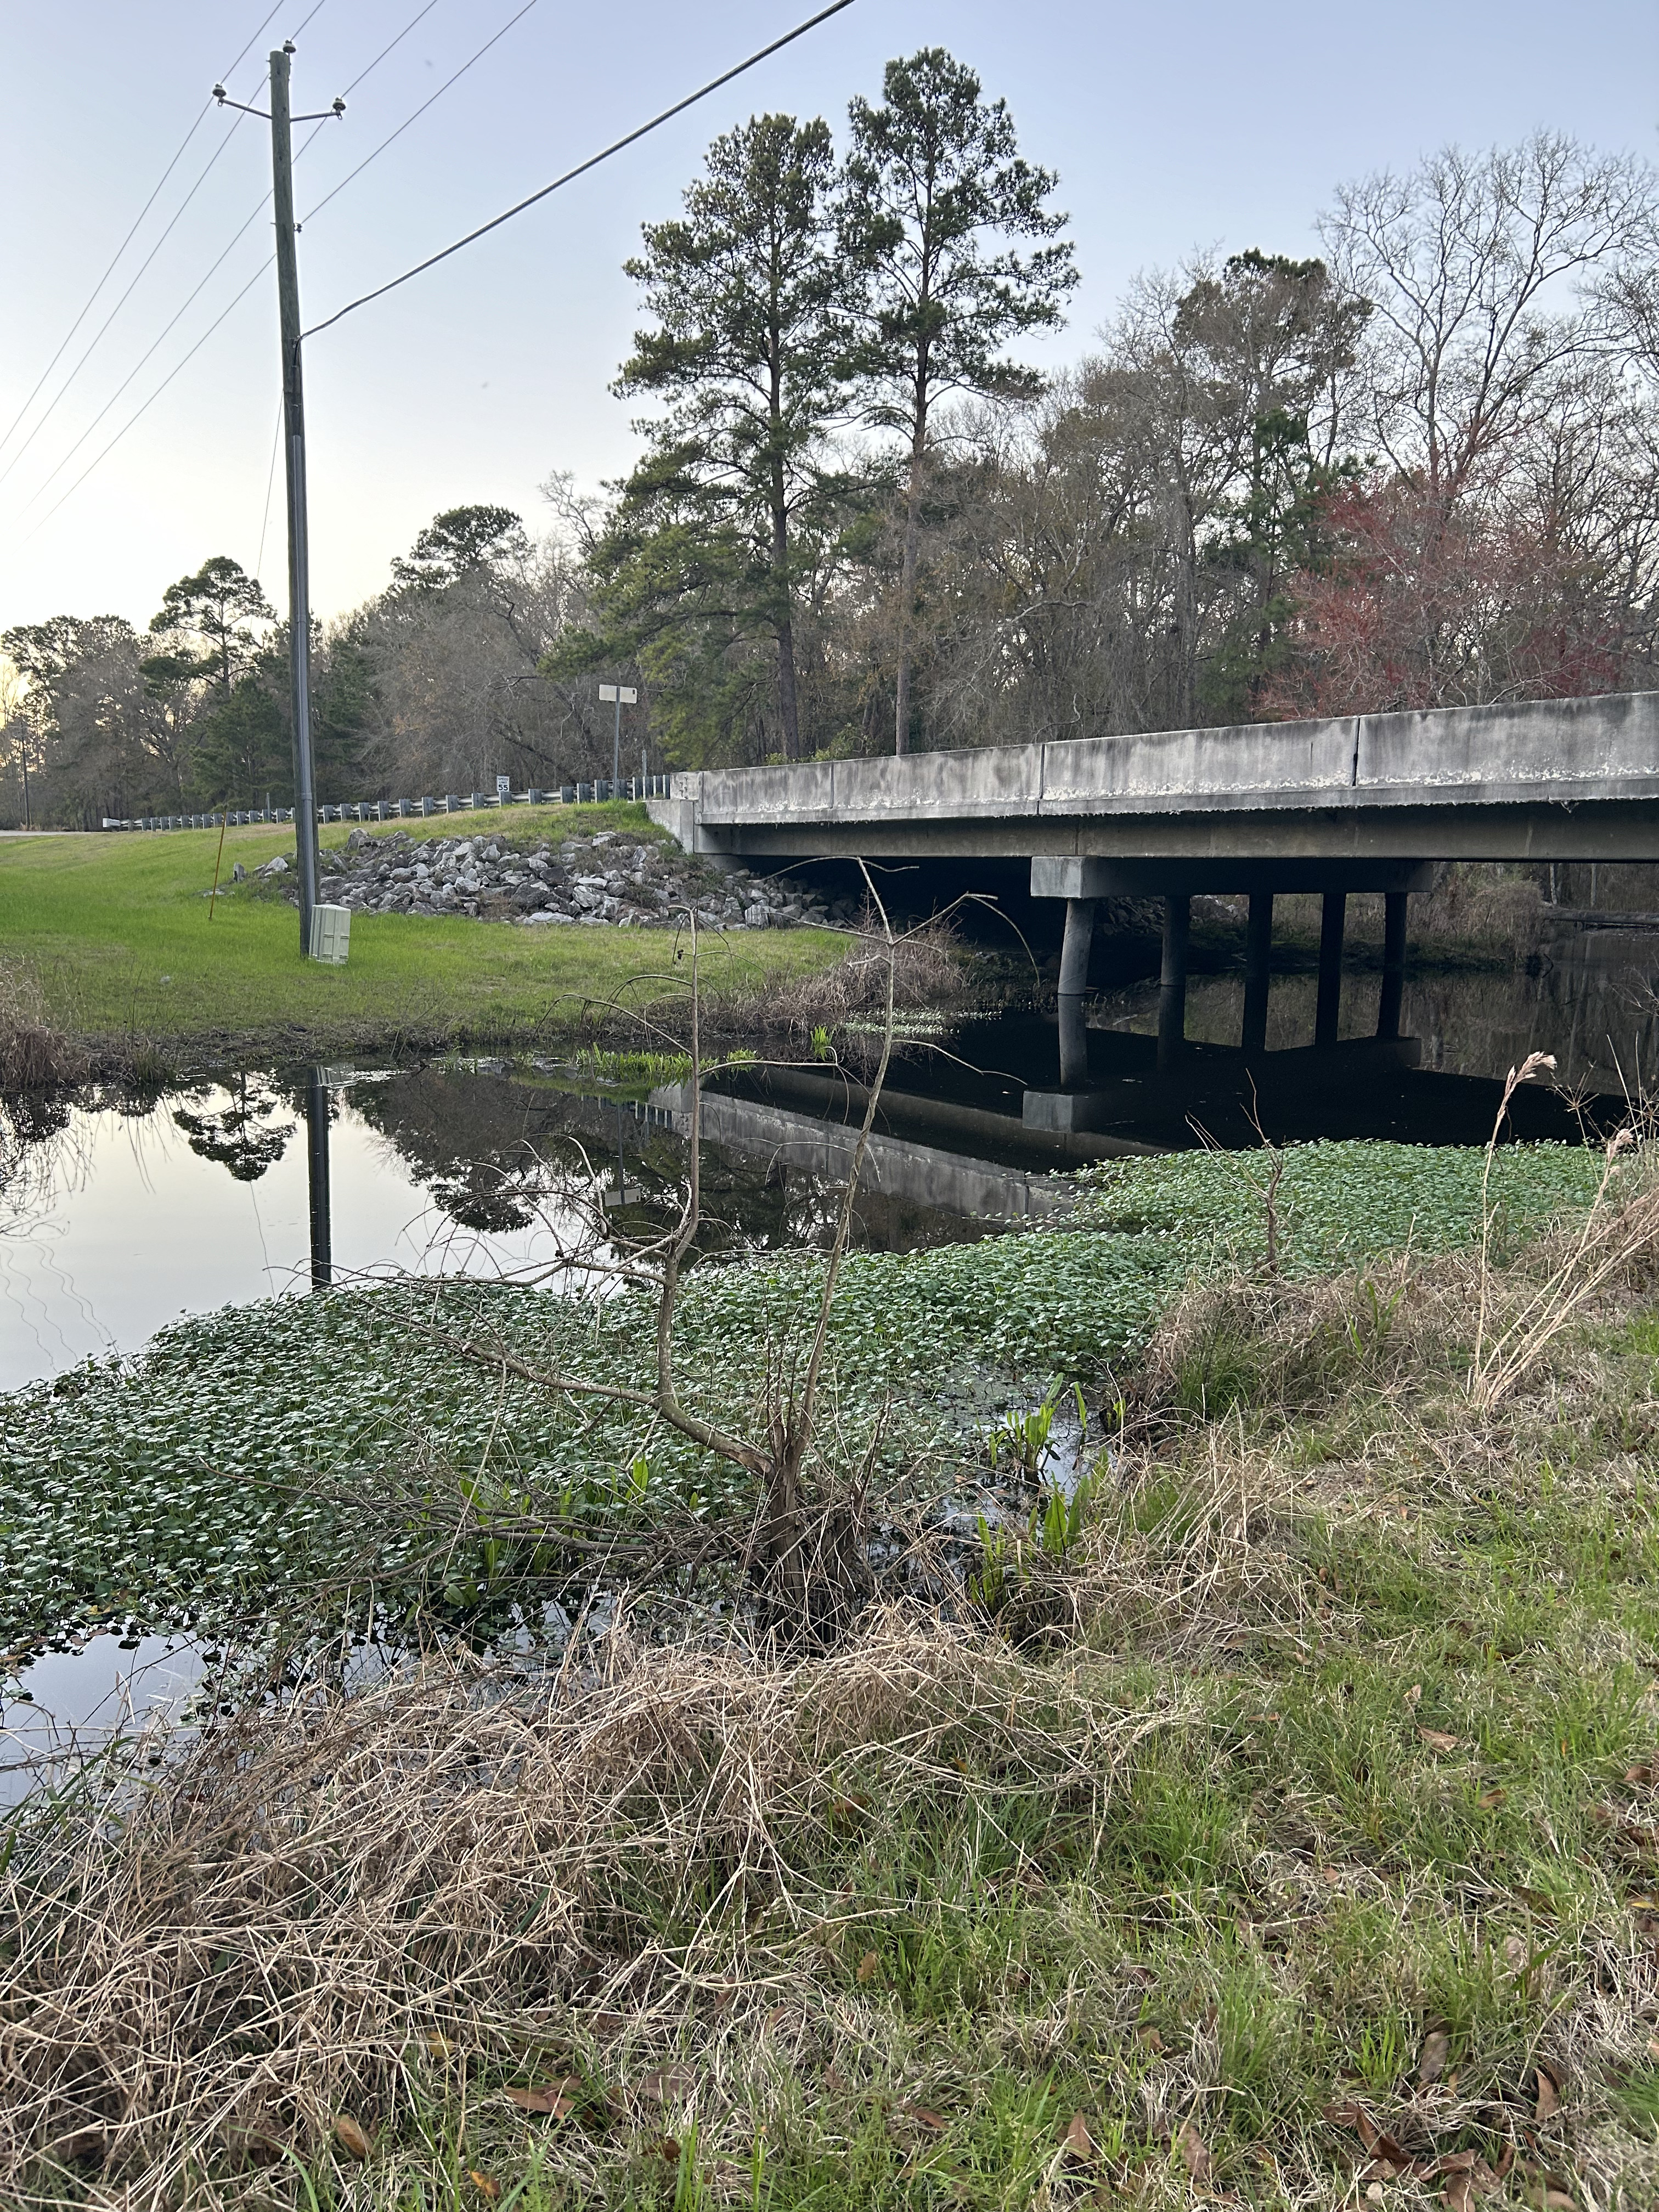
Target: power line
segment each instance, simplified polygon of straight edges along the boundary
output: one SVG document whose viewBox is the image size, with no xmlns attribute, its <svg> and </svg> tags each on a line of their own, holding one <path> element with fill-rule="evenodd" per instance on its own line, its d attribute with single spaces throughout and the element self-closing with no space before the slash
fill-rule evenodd
<svg viewBox="0 0 1659 2212">
<path fill-rule="evenodd" d="M 52 416 L 153 262 L 204 182 L 230 143 L 231 133 L 228 131 L 118 301 L 27 435 L 0 474 L 0 483 L 3 483 L 20 462 Z"/>
<path fill-rule="evenodd" d="M 214 104 L 210 97 L 198 113 L 89 295 L 10 425 L 0 437 L 0 450 L 3 450 L 103 289 L 162 189 Z M 225 75 L 234 69 L 279 9 L 283 0 L 276 0 L 247 40 Z"/>
<path fill-rule="evenodd" d="M 308 222 L 350 183 L 416 121 L 537 4 L 537 0 L 526 0 L 526 4 L 395 130 L 308 211 L 302 221 Z"/>
<path fill-rule="evenodd" d="M 274 481 L 275 467 L 279 448 L 283 410 L 283 402 L 279 397 L 268 473 L 268 479 L 258 548 L 253 574 L 258 578 L 263 564 L 263 552 L 266 539 Z"/>
<path fill-rule="evenodd" d="M 191 201 L 228 145 L 235 130 L 240 125 L 242 118 L 239 113 L 235 122 L 226 133 L 220 144 L 202 170 L 159 237 L 155 243 L 123 293 L 74 367 L 64 379 L 43 413 L 3 470 L 0 470 L 0 483 L 3 483 L 27 453 L 68 392 L 76 380 L 130 298 L 132 293 L 155 260 L 167 240 L 183 216 Z M 96 426 L 96 422 L 102 419 L 103 414 L 107 413 L 109 406 L 113 404 L 121 390 L 125 390 L 126 385 L 143 366 L 144 362 L 155 349 L 153 344 L 116 392 L 86 431 L 82 434 L 82 437 L 58 465 L 59 470 L 64 465 L 73 453 Z M 277 0 L 277 6 L 272 8 L 258 26 L 247 41 L 232 65 L 233 70 L 253 44 L 282 4 L 282 0 Z M 316 3 L 304 18 L 299 27 L 299 30 L 303 30 L 320 9 L 323 5 L 326 4 L 326 0 L 316 0 Z M 197 125 L 192 125 L 191 136 L 194 136 L 194 131 L 202 118 L 198 116 Z M 60 346 L 58 356 L 54 356 L 54 362 L 60 356 L 64 348 Z M 44 485 L 38 489 L 34 496 L 40 496 L 40 489 L 45 489 Z M 172 167 L 176 165 L 177 155 L 173 164 L 169 165 L 169 174 Z M 248 225 L 246 222 L 241 228 L 244 231 Z M 169 330 L 173 326 L 172 322 L 166 327 Z M 260 211 L 257 208 L 254 211 L 254 216 Z M 175 324 L 179 317 L 175 315 L 173 320 Z M 196 295 L 194 291 L 190 297 L 193 300 Z M 186 308 L 191 302 L 187 300 L 185 304 Z M 84 310 L 82 317 L 77 319 L 77 328 L 79 320 L 84 318 Z M 100 280 L 99 289 L 100 289 L 104 280 Z M 247 221 L 252 222 L 254 218 L 252 215 Z M 27 404 L 32 404 L 33 393 L 30 403 L 26 403 L 26 412 Z M 49 476 L 46 482 L 49 483 L 52 479 Z M 151 196 L 152 203 L 155 196 L 153 192 Z M 56 468 L 52 474 L 55 476 L 58 471 Z M 146 203 L 146 212 L 150 203 Z M 214 268 L 218 267 L 218 263 L 215 262 Z M 46 380 L 44 374 L 40 383 Z M 260 204 L 262 208 L 265 202 L 262 201 Z M 235 234 L 240 237 L 241 230 Z M 179 314 L 185 311 L 180 308 Z M 46 374 L 50 374 L 50 367 Z M 4 441 L 0 441 L 0 445 L 3 445 Z M 36 392 L 40 388 L 37 384 Z M 267 193 L 266 201 L 270 197 Z M 184 147 L 179 149 L 182 155 Z M 185 144 L 189 143 L 187 136 Z M 201 289 L 198 284 L 197 291 Z M 161 189 L 158 184 L 157 191 Z M 88 307 L 92 305 L 89 300 Z M 219 259 L 224 258 L 222 254 Z M 67 337 L 64 344 L 68 343 Z M 111 268 L 115 264 L 112 262 Z M 162 336 L 167 334 L 165 330 Z M 155 343 L 160 343 L 159 338 Z M 210 100 L 209 106 L 213 104 Z"/>
<path fill-rule="evenodd" d="M 440 0 L 427 0 L 427 3 L 404 27 L 344 89 L 347 96 L 360 84 L 438 3 Z"/>
<path fill-rule="evenodd" d="M 438 253 L 422 262 L 374 291 L 349 303 L 325 321 L 301 335 L 309 337 L 328 328 L 359 307 L 368 304 L 399 286 L 489 232 L 499 227 L 518 214 L 611 157 L 650 133 L 674 117 L 697 103 L 726 84 L 744 74 L 773 54 L 793 43 L 823 21 L 842 12 L 853 3 L 853 0 L 832 0 L 832 4 L 827 6 L 787 33 L 768 45 L 682 100 L 619 139 L 614 142 L 601 151 L 554 180 L 549 185 L 510 208 L 491 221 L 470 233 Z M 275 258 L 274 255 L 268 258 L 198 339 L 189 350 L 128 419 L 122 427 L 91 461 L 28 534 L 26 543 L 31 541 L 46 525 L 114 448 L 143 416 L 155 402 L 176 378 L 252 288 L 253 284 L 270 269 Z M 493 44 L 519 19 L 515 15 L 489 44 Z M 313 8 L 304 21 L 308 22 L 325 0 L 318 0 L 317 7 Z M 529 6 L 534 4 L 534 0 L 526 0 L 526 6 L 520 10 L 520 15 L 528 12 Z M 343 188 L 343 183 L 350 181 L 349 177 L 339 186 L 335 188 L 336 191 Z M 457 75 L 464 74 L 468 63 Z M 368 67 L 373 68 L 376 64 L 371 64 Z M 413 22 L 407 27 L 413 28 Z M 247 228 L 246 222 L 241 228 Z M 366 70 L 362 75 L 368 74 Z M 431 105 L 429 100 L 425 105 Z M 265 204 L 262 200 L 261 208 Z M 447 87 L 440 88 L 441 92 Z M 416 118 L 411 116 L 410 122 Z M 307 145 L 312 142 L 307 139 Z"/>
<path fill-rule="evenodd" d="M 853 0 L 833 0 L 833 3 L 698 89 L 494 218 L 369 293 L 351 301 L 331 316 L 301 334 L 307 338 L 321 333 L 354 311 L 383 296 L 473 242 L 634 143 L 853 3 Z"/>
<path fill-rule="evenodd" d="M 211 279 L 250 227 L 270 204 L 272 196 L 268 191 L 243 222 L 179 308 L 82 433 L 36 489 L 27 504 L 34 504 L 103 420 Z M 325 125 L 320 122 L 300 149 L 301 155 Z"/>
<path fill-rule="evenodd" d="M 153 355 L 185 313 L 204 287 L 219 268 L 251 224 L 256 220 L 258 216 L 270 203 L 271 195 L 268 191 L 255 208 L 245 220 L 226 246 L 204 276 L 198 282 L 180 307 L 174 314 L 138 361 L 105 404 L 99 412 L 88 425 L 68 451 L 63 456 L 48 476 L 37 489 L 29 501 L 31 505 L 42 495 L 52 482 L 73 457 L 75 453 L 97 428 L 99 424 L 102 422 L 119 398 L 122 394 Z M 175 367 L 144 402 L 126 422 L 120 431 L 116 434 L 115 437 L 112 439 L 76 480 L 75 482 L 53 506 L 41 520 L 40 524 L 37 526 L 37 529 L 44 526 L 45 522 L 49 520 L 56 513 L 64 501 L 81 484 L 86 481 L 87 477 L 101 462 L 120 441 L 136 424 L 142 417 L 156 398 L 158 398 L 179 372 L 200 348 L 202 344 L 205 343 L 206 338 L 211 336 L 213 332 L 226 318 L 228 314 L 231 309 L 234 307 L 251 289 L 253 279 L 250 279 L 248 283 L 242 288 L 230 302 L 227 307 L 208 329 L 190 349 L 180 362 L 176 365 Z M 385 47 L 376 56 L 357 76 L 352 82 L 351 85 L 348 87 L 348 90 L 354 88 L 356 85 L 361 84 L 367 77 L 386 58 L 399 42 L 405 36 L 416 27 L 424 15 L 431 12 L 432 8 L 437 4 L 437 0 L 427 0 L 427 4 L 420 9 L 417 12 L 404 27 L 403 30 Z M 326 125 L 325 122 L 319 122 L 298 150 L 295 157 L 296 161 L 302 156 Z M 317 0 L 317 5 L 313 8 L 310 12 L 303 20 L 301 24 L 298 27 L 300 30 L 303 30 L 306 25 L 313 19 L 322 5 L 325 3 L 325 0 Z M 447 85 L 439 88 L 439 92 L 434 94 L 423 106 L 428 106 L 432 104 L 432 100 L 441 95 L 442 91 L 447 88 Z M 254 33 L 253 38 L 257 39 L 260 31 L 264 29 L 265 24 L 270 20 L 270 15 L 267 16 Z M 228 144 L 231 133 L 237 127 L 237 124 L 232 124 L 231 131 L 227 131 L 223 144 Z M 256 276 L 262 273 L 264 269 L 268 269 L 270 265 L 270 260 L 268 257 L 260 271 L 256 272 Z M 351 181 L 349 176 L 342 184 L 335 188 L 336 192 L 343 189 L 345 183 Z M 0 471 L 0 482 L 3 482 L 5 475 L 9 474 L 9 468 L 4 471 Z M 67 380 L 65 385 L 56 397 L 61 399 L 64 391 L 67 391 Z M 40 422 L 34 427 L 37 432 L 43 424 L 47 417 L 43 416 Z M 455 72 L 457 76 L 465 73 L 465 67 L 471 65 L 470 64 L 464 65 L 463 70 Z M 19 453 L 14 457 L 14 460 L 21 459 L 21 449 Z M 269 499 L 268 492 L 267 501 L 266 518 L 268 523 Z M 496 40 L 493 39 L 487 44 L 494 44 Z M 248 47 L 245 46 L 243 50 L 243 54 L 246 52 Z M 503 27 L 503 29 L 511 27 L 511 24 Z M 263 544 L 264 530 L 262 526 L 262 546 Z M 252 38 L 247 43 L 251 46 L 253 42 Z M 487 48 L 478 50 L 481 53 L 488 49 Z M 498 38 L 503 33 L 499 33 L 495 35 Z M 520 13 L 527 12 L 527 9 L 520 10 Z M 530 4 L 534 4 L 534 0 L 530 0 Z M 275 14 L 276 9 L 273 9 L 270 13 Z M 455 78 L 452 78 L 448 82 L 453 82 Z M 240 120 L 240 115 L 237 119 L 238 125 Z M 31 432 L 31 441 L 34 434 Z M 35 533 L 32 532 L 30 534 L 31 538 Z M 476 55 L 472 58 L 476 59 L 479 57 Z M 183 213 L 182 206 L 179 212 Z M 143 275 L 142 268 L 138 274 Z M 240 54 L 237 60 L 242 58 Z M 335 196 L 331 192 L 330 198 Z M 281 0 L 278 0 L 278 4 L 281 5 Z M 153 251 L 150 258 L 154 258 Z M 177 215 L 173 220 L 177 222 Z M 413 116 L 409 120 L 414 120 Z M 82 356 L 83 362 L 86 356 Z M 106 322 L 105 328 L 108 327 Z M 225 74 L 229 75 L 228 70 Z M 417 113 L 423 111 L 416 111 Z M 222 143 L 220 150 L 222 150 Z M 211 167 L 211 162 L 208 166 Z M 118 302 L 118 313 L 119 304 Z M 77 364 L 77 369 L 81 364 Z M 53 404 L 57 404 L 55 399 Z M 52 411 L 48 409 L 48 414 Z M 134 283 L 137 282 L 135 277 Z M 206 172 L 203 171 L 204 176 Z M 198 184 L 202 180 L 198 179 Z M 145 266 L 149 266 L 147 262 Z M 124 299 L 127 295 L 124 295 Z M 192 187 L 192 191 L 196 188 Z"/>
<path fill-rule="evenodd" d="M 274 253 L 259 267 L 170 372 L 28 534 L 25 543 L 30 542 L 125 435 L 194 356 L 273 264 Z"/>
</svg>

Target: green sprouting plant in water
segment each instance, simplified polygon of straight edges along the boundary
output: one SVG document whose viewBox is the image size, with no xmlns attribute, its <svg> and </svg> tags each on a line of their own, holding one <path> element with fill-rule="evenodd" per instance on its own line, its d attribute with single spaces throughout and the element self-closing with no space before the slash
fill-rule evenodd
<svg viewBox="0 0 1659 2212">
<path fill-rule="evenodd" d="M 1006 1528 L 1000 1522 L 992 1522 L 982 1511 L 976 1517 L 981 1559 L 978 1567 L 969 1573 L 964 1583 L 969 1599 L 994 1617 L 1002 1608 L 1009 1592 L 1010 1538 Z"/>
<path fill-rule="evenodd" d="M 1009 1410 L 988 1433 L 988 1445 L 991 1468 L 998 1469 L 1004 1450 L 1009 1454 L 1017 1470 L 1030 1483 L 1038 1480 L 1047 1452 L 1063 1386 L 1056 1384 L 1036 1406 Z M 1087 1434 L 1087 1414 L 1081 1385 L 1074 1381 L 1072 1385 L 1080 1436 Z"/>
<path fill-rule="evenodd" d="M 828 1061 L 834 1059 L 835 1052 L 831 1032 L 826 1025 L 820 1024 L 814 1026 L 811 1040 L 811 1054 L 815 1061 Z"/>
<path fill-rule="evenodd" d="M 1077 1543 L 1100 1492 L 1101 1479 L 1098 1462 L 1095 1468 L 1081 1472 L 1068 1491 L 1057 1482 L 1048 1484 L 1031 1517 L 1030 1528 L 1033 1545 L 1052 1561 L 1062 1562 Z"/>
</svg>

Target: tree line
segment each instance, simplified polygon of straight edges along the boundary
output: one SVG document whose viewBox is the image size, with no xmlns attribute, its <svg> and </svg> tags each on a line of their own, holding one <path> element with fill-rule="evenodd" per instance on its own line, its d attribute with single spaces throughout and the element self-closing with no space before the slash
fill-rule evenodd
<svg viewBox="0 0 1659 2212">
<path fill-rule="evenodd" d="M 948 52 L 931 48 L 888 66 L 879 101 L 853 100 L 839 147 L 827 121 L 764 114 L 715 139 L 677 216 L 647 225 L 629 263 L 642 319 L 614 389 L 641 410 L 632 472 L 589 496 L 556 474 L 539 536 L 504 508 L 461 507 L 434 518 L 376 599 L 319 635 L 315 745 L 325 796 L 473 788 L 500 770 L 544 786 L 605 770 L 611 738 L 597 684 L 637 684 L 655 765 L 784 760 L 1579 694 L 1653 684 L 1659 605 L 1659 204 L 1650 169 L 1548 132 L 1477 156 L 1454 150 L 1341 187 L 1321 222 L 1318 258 L 1250 251 L 1141 275 L 1083 356 L 1046 377 L 1021 355 L 1060 322 L 1078 273 L 1054 174 L 1023 156 L 1008 110 Z M 8 757 L 60 815 L 258 799 L 289 788 L 284 636 L 257 582 L 222 556 L 170 588 L 146 635 L 110 617 L 11 629 L 0 641 L 25 680 L 4 726 Z"/>
</svg>

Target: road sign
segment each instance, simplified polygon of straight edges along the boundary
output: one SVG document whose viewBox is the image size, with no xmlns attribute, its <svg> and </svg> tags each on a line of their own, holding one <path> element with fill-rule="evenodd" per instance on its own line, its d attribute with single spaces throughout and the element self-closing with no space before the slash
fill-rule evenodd
<svg viewBox="0 0 1659 2212">
<path fill-rule="evenodd" d="M 638 700 L 638 693 L 635 688 L 602 684 L 599 688 L 599 698 L 603 702 L 622 704 L 636 704 Z"/>
</svg>

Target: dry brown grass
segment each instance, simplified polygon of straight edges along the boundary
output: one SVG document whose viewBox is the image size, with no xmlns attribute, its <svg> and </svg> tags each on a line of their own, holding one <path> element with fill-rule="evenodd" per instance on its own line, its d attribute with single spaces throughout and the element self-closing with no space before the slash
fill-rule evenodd
<svg viewBox="0 0 1659 2212">
<path fill-rule="evenodd" d="M 250 1711 L 218 1727 L 154 1781 L 127 1781 L 20 1849 L 1 1888 L 0 2190 L 8 2202 L 70 2202 L 94 2175 L 135 2204 L 235 2202 L 237 2184 L 204 2179 L 245 2157 L 318 2156 L 343 2112 L 373 2133 L 395 2130 L 441 2094 L 449 2055 L 482 2056 L 521 2077 L 627 2033 L 629 2063 L 642 2068 L 696 1992 L 713 1998 L 720 2032 L 769 2012 L 795 1987 L 777 1942 L 808 1920 L 833 1944 L 836 1911 L 802 1874 L 815 1845 L 870 1807 L 957 1802 L 990 1771 L 1000 1799 L 1018 1791 L 1106 1790 L 1151 1720 L 1106 1711 L 1000 1646 L 929 1622 L 886 1616 L 834 1658 L 791 1665 L 737 1654 L 640 1649 L 613 1637 L 605 1679 L 505 1691 L 488 1677 L 433 1668 L 346 1702 L 324 1697 Z"/>
<path fill-rule="evenodd" d="M 47 1018 L 42 994 L 26 970 L 15 963 L 0 963 L 0 1093 L 21 1091 L 80 1080 L 88 1073 L 88 1058 L 78 1045 L 53 1029 Z"/>
<path fill-rule="evenodd" d="M 866 915 L 865 926 L 849 935 L 846 957 L 835 967 L 818 974 L 802 977 L 750 1010 L 757 1024 L 775 1031 L 781 1024 L 804 1036 L 820 1025 L 832 1030 L 848 1021 L 882 1015 L 887 1004 L 889 945 L 873 915 Z M 901 1009 L 948 1007 L 963 1000 L 969 987 L 966 966 L 957 933 L 948 918 L 932 920 L 895 936 L 892 949 L 894 1002 Z"/>
</svg>

